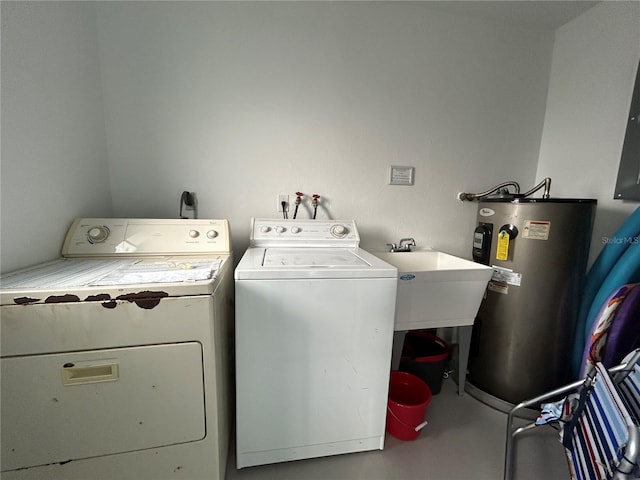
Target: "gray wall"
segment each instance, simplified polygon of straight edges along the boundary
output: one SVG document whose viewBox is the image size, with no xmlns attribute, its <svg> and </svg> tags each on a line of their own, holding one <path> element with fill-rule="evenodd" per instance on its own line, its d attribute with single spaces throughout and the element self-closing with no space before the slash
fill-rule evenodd
<svg viewBox="0 0 640 480">
<path fill-rule="evenodd" d="M 252 216 L 276 216 L 278 192 L 319 193 L 325 203 L 319 215 L 358 220 L 364 246 L 380 247 L 403 236 L 414 236 L 419 243 L 463 255 L 468 253 L 476 208 L 456 201 L 457 191 L 482 189 L 507 177 L 533 183 L 543 122 L 553 38 L 552 32 L 530 31 L 430 10 L 427 4 L 386 2 L 234 2 L 185 4 L 168 2 L 159 4 L 103 2 L 97 5 L 114 212 L 126 216 L 177 216 L 179 192 L 186 189 L 197 192 L 202 217 L 228 217 L 232 226 L 237 252 L 247 244 L 249 220 Z M 387 186 L 388 169 L 392 165 L 416 166 L 416 184 L 412 187 Z"/>
<path fill-rule="evenodd" d="M 96 29 L 95 5 L 79 2 L 2 2 L 1 61 L 1 118 L 1 218 L 0 243 L 2 247 L 0 263 L 3 272 L 59 256 L 64 234 L 74 217 L 92 215 L 111 215 L 112 208 Z"/>
<path fill-rule="evenodd" d="M 548 98 L 537 177 L 553 176 L 552 192 L 559 196 L 597 198 L 599 203 L 591 249 L 591 260 L 594 260 L 606 241 L 638 206 L 638 202 L 625 202 L 613 199 L 616 180 L 640 52 L 640 2 L 603 2 L 556 31 Z"/>
<path fill-rule="evenodd" d="M 555 178 L 553 192 L 559 195 L 574 178 L 563 178 L 570 162 L 562 154 L 550 162 L 549 124 L 558 93 L 547 91 L 561 73 L 552 71 L 563 44 L 550 32 L 444 13 L 429 8 L 429 2 L 2 2 L 2 272 L 57 256 L 65 229 L 75 216 L 177 217 L 181 191 L 196 191 L 201 217 L 230 218 L 237 258 L 247 245 L 249 219 L 253 216 L 276 216 L 276 194 L 300 191 L 322 195 L 323 205 L 318 217 L 355 218 L 361 228 L 363 247 L 378 248 L 403 236 L 414 236 L 418 243 L 469 258 L 476 205 L 455 200 L 458 191 L 480 191 L 508 178 L 519 181 L 525 189 L 547 174 Z M 630 14 L 606 3 L 573 21 L 576 40 L 585 35 L 597 44 L 612 37 L 634 40 L 636 34 L 616 26 Z M 387 186 L 389 165 L 416 166 L 416 184 L 412 187 Z M 619 84 L 609 108 L 624 120 L 624 101 L 631 96 L 632 79 Z M 612 196 L 614 182 L 586 169 L 593 183 L 602 184 L 602 191 L 577 191 L 574 196 Z M 611 19 L 595 34 L 579 21 L 588 14 Z M 593 71 L 567 66 L 578 77 L 603 74 L 612 65 L 594 61 Z M 637 48 L 630 46 L 620 55 L 637 62 Z M 537 166 L 541 140 L 549 168 Z M 629 207 L 614 203 L 610 208 L 623 212 Z M 608 55 L 606 50 L 592 53 L 595 58 Z"/>
</svg>

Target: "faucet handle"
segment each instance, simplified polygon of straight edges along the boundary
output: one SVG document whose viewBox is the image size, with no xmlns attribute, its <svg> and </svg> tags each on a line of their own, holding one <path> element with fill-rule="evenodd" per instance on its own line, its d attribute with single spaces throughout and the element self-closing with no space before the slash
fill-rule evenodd
<svg viewBox="0 0 640 480">
<path fill-rule="evenodd" d="M 414 246 L 416 246 L 416 242 L 415 242 L 414 238 L 402 238 L 399 243 L 401 247 L 404 244 Z"/>
<path fill-rule="evenodd" d="M 394 252 L 398 249 L 397 244 L 393 243 L 389 243 L 385 245 L 389 247 L 390 247 L 390 252 Z"/>
</svg>

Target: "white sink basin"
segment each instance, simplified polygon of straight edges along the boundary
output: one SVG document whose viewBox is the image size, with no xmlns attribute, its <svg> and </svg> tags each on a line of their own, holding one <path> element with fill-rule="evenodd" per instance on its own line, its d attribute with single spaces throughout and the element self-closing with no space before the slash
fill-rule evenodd
<svg viewBox="0 0 640 480">
<path fill-rule="evenodd" d="M 410 252 L 373 252 L 376 256 L 398 268 L 398 284 L 395 321 L 395 331 L 431 328 L 472 325 L 483 297 L 487 283 L 493 272 L 492 268 L 438 251 L 417 250 Z"/>
</svg>

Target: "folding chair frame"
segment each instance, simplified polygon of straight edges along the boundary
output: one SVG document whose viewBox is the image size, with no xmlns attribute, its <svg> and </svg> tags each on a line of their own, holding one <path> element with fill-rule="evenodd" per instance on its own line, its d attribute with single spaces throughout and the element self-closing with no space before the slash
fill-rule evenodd
<svg viewBox="0 0 640 480">
<path fill-rule="evenodd" d="M 513 407 L 507 416 L 507 433 L 504 469 L 504 480 L 512 480 L 514 444 L 515 436 L 538 427 L 534 422 L 513 430 L 513 424 L 514 418 L 520 410 L 531 407 L 539 408 L 542 403 L 552 400 L 556 400 L 566 396 L 584 385 L 588 388 L 593 380 L 594 373 L 586 378 L 558 388 L 531 399 L 522 402 Z M 624 456 L 613 478 L 615 480 L 627 479 L 635 464 L 628 459 L 637 459 L 640 455 L 640 427 L 629 428 L 629 437 Z M 635 351 L 633 355 L 629 355 L 627 361 L 607 370 L 617 386 L 633 368 L 636 363 L 640 358 L 640 349 Z"/>
</svg>

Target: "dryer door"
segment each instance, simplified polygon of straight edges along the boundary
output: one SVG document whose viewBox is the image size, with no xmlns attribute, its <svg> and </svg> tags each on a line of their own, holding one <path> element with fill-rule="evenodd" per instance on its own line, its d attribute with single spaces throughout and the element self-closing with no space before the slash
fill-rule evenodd
<svg viewBox="0 0 640 480">
<path fill-rule="evenodd" d="M 199 440 L 205 436 L 205 417 L 201 344 L 197 342 L 181 343 L 3 358 L 1 362 L 2 388 L 2 408 L 1 415 L 2 441 L 1 450 L 3 471 L 71 460 L 150 448 Z"/>
</svg>

